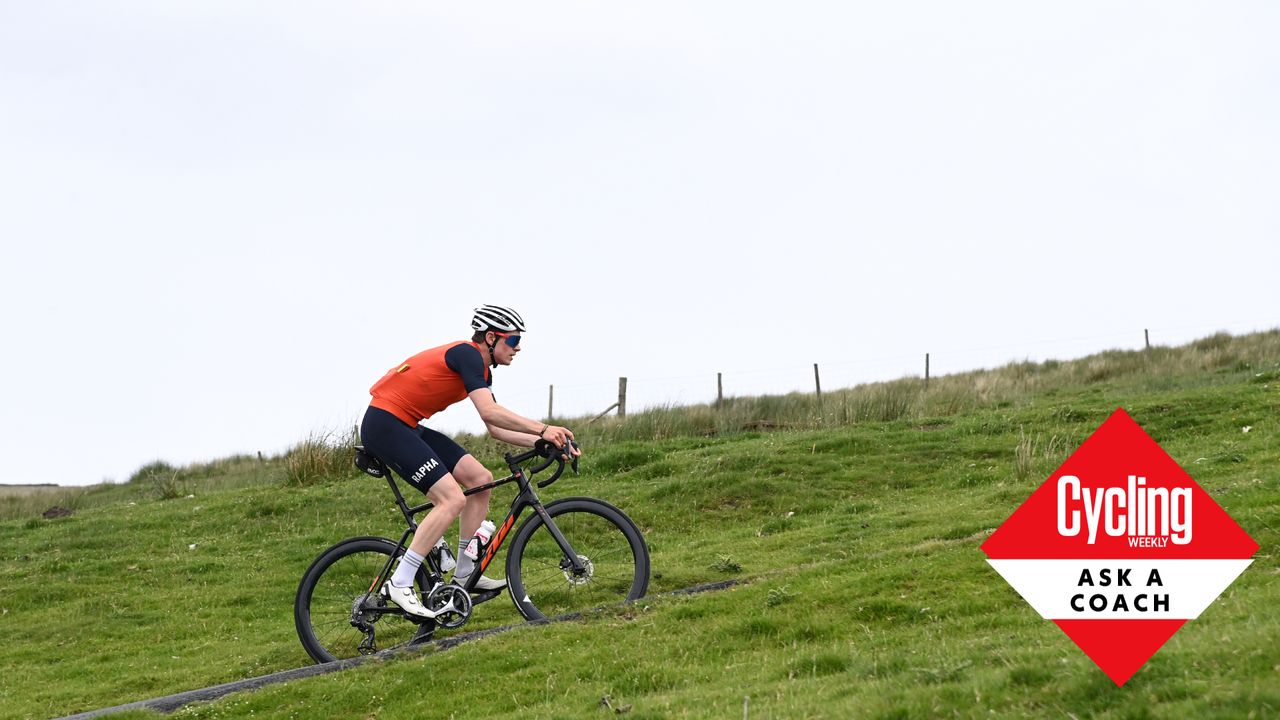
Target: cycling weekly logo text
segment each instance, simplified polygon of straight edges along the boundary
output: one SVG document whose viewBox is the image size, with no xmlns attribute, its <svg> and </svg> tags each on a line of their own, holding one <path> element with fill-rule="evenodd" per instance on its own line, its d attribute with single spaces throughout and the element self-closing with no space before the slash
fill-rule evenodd
<svg viewBox="0 0 1280 720">
<path fill-rule="evenodd" d="M 981 546 L 991 564 L 1043 618 L 1052 620 L 1118 685 L 1123 685 L 1188 620 L 1197 618 L 1245 569 L 1259 546 L 1227 514 L 1123 409 L 1118 409 Z"/>
</svg>

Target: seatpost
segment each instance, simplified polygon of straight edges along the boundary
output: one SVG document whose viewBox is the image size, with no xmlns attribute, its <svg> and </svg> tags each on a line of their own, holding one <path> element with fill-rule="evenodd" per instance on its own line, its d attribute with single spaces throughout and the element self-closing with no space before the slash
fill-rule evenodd
<svg viewBox="0 0 1280 720">
<path fill-rule="evenodd" d="M 393 478 L 389 467 L 385 478 L 392 490 L 396 498 L 396 504 L 401 511 L 409 525 L 416 527 L 410 510 L 404 498 Z"/>
</svg>

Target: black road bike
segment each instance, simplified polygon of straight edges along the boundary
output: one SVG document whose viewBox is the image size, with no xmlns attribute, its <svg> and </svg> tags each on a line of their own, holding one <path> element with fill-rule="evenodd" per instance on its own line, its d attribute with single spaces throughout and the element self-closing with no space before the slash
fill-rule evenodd
<svg viewBox="0 0 1280 720">
<path fill-rule="evenodd" d="M 466 496 L 514 482 L 520 487 L 509 512 L 487 545 L 480 546 L 476 569 L 462 586 L 445 582 L 438 548 L 429 553 L 417 576 L 417 585 L 424 590 L 423 605 L 435 615 L 434 619 L 414 618 L 381 595 L 380 589 L 418 528 L 414 517 L 434 506 L 429 502 L 410 508 L 385 463 L 358 445 L 355 464 L 372 477 L 385 478 L 408 525 L 398 543 L 386 538 L 369 536 L 346 539 L 323 551 L 305 572 L 297 591 L 294 609 L 296 630 L 306 651 L 318 664 L 375 652 L 392 647 L 429 641 L 438 627 L 455 628 L 467 623 L 476 604 L 495 598 L 502 591 L 476 592 L 474 586 L 527 508 L 534 511 L 514 533 L 505 568 L 508 590 L 517 610 L 527 620 L 540 620 L 643 597 L 648 587 L 650 568 L 648 549 L 638 527 L 624 512 L 604 501 L 587 497 L 570 497 L 543 504 L 535 492 L 533 476 L 556 464 L 555 473 L 535 485 L 543 489 L 558 479 L 566 467 L 564 451 L 541 439 L 531 451 L 505 456 L 511 475 L 465 491 Z M 523 464 L 542 460 L 526 472 Z M 579 462 L 575 456 L 571 465 L 576 474 Z"/>
</svg>

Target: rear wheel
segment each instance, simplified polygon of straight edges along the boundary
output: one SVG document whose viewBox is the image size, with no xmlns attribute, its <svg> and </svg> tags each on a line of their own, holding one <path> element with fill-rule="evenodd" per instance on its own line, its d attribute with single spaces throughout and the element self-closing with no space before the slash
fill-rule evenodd
<svg viewBox="0 0 1280 720">
<path fill-rule="evenodd" d="M 516 532 L 508 555 L 506 571 L 510 592 L 517 608 L 526 619 L 536 620 L 639 599 L 647 590 L 650 570 L 648 549 L 638 528 L 622 511 L 605 502 L 589 498 L 568 498 L 548 504 L 545 509 L 578 558 L 580 567 L 577 571 L 541 516 L 534 513 Z"/>
<path fill-rule="evenodd" d="M 331 547 L 318 557 L 304 575 L 295 598 L 295 625 L 300 639 L 308 654 L 319 663 L 363 655 L 429 637 L 435 625 L 429 621 L 421 626 L 405 617 L 403 611 L 380 595 L 381 573 L 397 548 L 396 544 L 384 538 L 365 537 L 346 540 Z M 418 579 L 419 589 L 426 580 L 426 574 L 420 571 Z"/>
</svg>

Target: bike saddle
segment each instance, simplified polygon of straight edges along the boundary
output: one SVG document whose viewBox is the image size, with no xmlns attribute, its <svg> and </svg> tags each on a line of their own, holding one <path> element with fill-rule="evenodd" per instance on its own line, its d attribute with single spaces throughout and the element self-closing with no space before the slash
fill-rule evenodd
<svg viewBox="0 0 1280 720">
<path fill-rule="evenodd" d="M 386 476 L 388 471 L 385 464 L 381 460 L 371 453 L 366 450 L 363 445 L 357 445 L 355 448 L 354 464 L 362 471 L 371 476 L 381 478 Z"/>
</svg>

